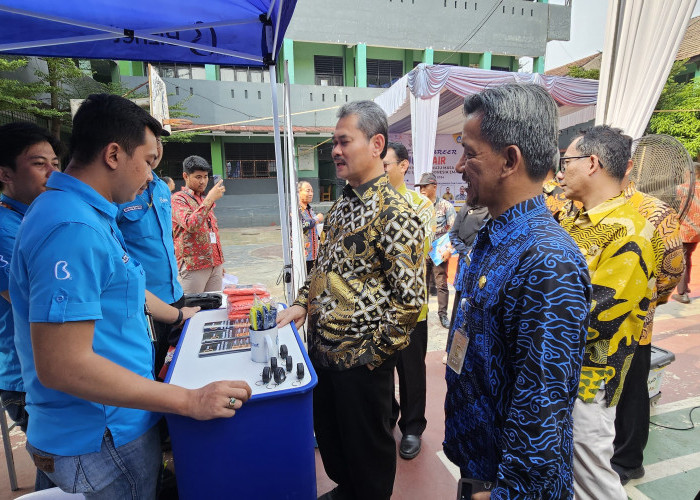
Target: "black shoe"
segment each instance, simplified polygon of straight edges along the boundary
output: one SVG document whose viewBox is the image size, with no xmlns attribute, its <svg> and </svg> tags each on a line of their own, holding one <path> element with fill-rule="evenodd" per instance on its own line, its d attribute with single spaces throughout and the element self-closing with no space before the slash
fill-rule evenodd
<svg viewBox="0 0 700 500">
<path fill-rule="evenodd" d="M 445 328 L 448 329 L 450 328 L 450 322 L 446 315 L 442 315 L 439 317 L 441 325 Z"/>
<path fill-rule="evenodd" d="M 631 469 L 623 469 L 619 467 L 613 467 L 620 477 L 620 481 L 623 486 L 627 484 L 630 480 L 635 479 L 639 479 L 645 476 L 645 470 L 643 466 Z"/>
<path fill-rule="evenodd" d="M 402 458 L 407 460 L 415 458 L 420 452 L 421 448 L 421 436 L 407 434 L 402 437 L 399 450 L 399 453 Z"/>
<path fill-rule="evenodd" d="M 430 288 L 429 295 L 435 297 L 437 296 L 437 289 L 433 289 L 435 288 L 431 289 Z"/>
</svg>

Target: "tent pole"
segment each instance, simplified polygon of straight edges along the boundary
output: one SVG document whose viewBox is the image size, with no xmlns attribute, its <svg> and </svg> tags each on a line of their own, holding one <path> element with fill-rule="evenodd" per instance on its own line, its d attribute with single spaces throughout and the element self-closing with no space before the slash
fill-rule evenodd
<svg viewBox="0 0 700 500">
<path fill-rule="evenodd" d="M 289 209 L 286 205 L 283 160 L 281 144 L 278 103 L 278 97 L 276 77 L 276 68 L 274 64 L 269 64 L 269 70 L 271 89 L 272 106 L 274 137 L 276 168 L 276 176 L 278 193 L 280 216 L 281 236 L 283 247 L 283 258 L 284 266 L 282 275 L 283 285 L 285 292 L 285 297 L 287 304 L 291 304 L 295 297 L 295 290 L 293 290 L 292 277 L 292 271 L 289 233 Z"/>
</svg>

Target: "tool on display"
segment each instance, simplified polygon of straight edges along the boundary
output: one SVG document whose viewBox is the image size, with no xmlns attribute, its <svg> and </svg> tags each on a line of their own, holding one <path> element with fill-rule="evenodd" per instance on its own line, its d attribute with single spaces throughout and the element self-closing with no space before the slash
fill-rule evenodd
<svg viewBox="0 0 700 500">
<path fill-rule="evenodd" d="M 277 305 L 276 301 L 272 300 L 268 303 L 265 303 L 256 296 L 250 310 L 250 328 L 257 331 L 267 330 L 275 327 L 277 323 L 276 321 L 277 313 Z"/>
<path fill-rule="evenodd" d="M 292 356 L 287 356 L 286 359 L 286 370 L 287 372 L 291 372 L 293 365 Z"/>
</svg>

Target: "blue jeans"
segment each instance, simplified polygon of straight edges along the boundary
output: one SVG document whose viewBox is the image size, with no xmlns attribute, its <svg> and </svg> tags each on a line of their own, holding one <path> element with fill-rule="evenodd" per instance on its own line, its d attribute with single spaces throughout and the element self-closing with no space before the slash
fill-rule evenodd
<svg viewBox="0 0 700 500">
<path fill-rule="evenodd" d="M 2 405 L 5 409 L 10 417 L 22 431 L 26 433 L 26 431 L 28 420 L 28 415 L 25 408 L 25 399 L 26 393 L 6 390 L 0 390 L 0 398 Z"/>
<path fill-rule="evenodd" d="M 27 449 L 37 465 L 42 468 L 49 478 L 64 491 L 70 493 L 83 493 L 86 498 L 112 500 L 131 499 L 135 500 L 154 499 L 162 461 L 158 426 L 155 426 L 140 437 L 118 448 L 115 447 L 109 429 L 105 431 L 100 452 L 74 456 L 60 456 L 38 450 L 27 443 Z"/>
</svg>

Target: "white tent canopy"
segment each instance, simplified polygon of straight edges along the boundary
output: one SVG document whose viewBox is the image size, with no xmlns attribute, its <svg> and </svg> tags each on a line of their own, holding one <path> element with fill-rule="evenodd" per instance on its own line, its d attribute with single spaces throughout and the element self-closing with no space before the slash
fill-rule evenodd
<svg viewBox="0 0 700 500">
<path fill-rule="evenodd" d="M 559 105 L 560 119 L 559 128 L 563 129 L 594 119 L 598 89 L 598 81 L 524 73 L 515 73 L 451 66 L 441 66 L 421 64 L 400 79 L 375 100 L 389 116 L 390 132 L 403 134 L 411 130 L 413 148 L 414 174 L 417 178 L 423 173 L 431 170 L 436 134 L 453 134 L 460 131 L 463 123 L 462 106 L 464 97 L 489 87 L 509 83 L 536 83 L 546 88 Z"/>
<path fill-rule="evenodd" d="M 696 2 L 695 0 L 611 0 L 608 7 L 607 24 L 600 76 L 599 104 L 596 116 L 596 124 L 606 124 L 620 128 L 635 139 L 643 134 L 666 81 Z"/>
</svg>

